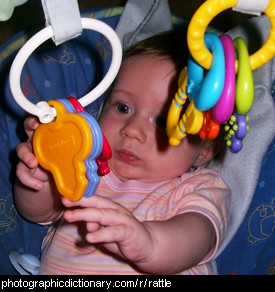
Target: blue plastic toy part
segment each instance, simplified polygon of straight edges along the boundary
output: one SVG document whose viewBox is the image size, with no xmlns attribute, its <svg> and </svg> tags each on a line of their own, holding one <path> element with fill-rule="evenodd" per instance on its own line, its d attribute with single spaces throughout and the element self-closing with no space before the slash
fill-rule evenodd
<svg viewBox="0 0 275 292">
<path fill-rule="evenodd" d="M 206 47 L 212 52 L 213 56 L 213 60 L 211 68 L 207 74 L 204 79 L 204 68 L 199 65 L 192 57 L 189 58 L 188 63 L 188 76 L 187 91 L 191 100 L 194 100 L 195 107 L 199 110 L 206 111 L 212 108 L 218 101 L 221 95 L 224 86 L 225 74 L 225 60 L 223 48 L 222 44 L 218 36 L 214 34 L 209 33 L 204 36 Z"/>
<path fill-rule="evenodd" d="M 88 180 L 88 184 L 85 191 L 83 195 L 84 197 L 88 197 L 95 193 L 96 190 L 100 181 L 100 179 L 97 174 L 97 170 L 98 168 L 95 160 L 100 154 L 102 150 L 103 144 L 103 139 L 101 130 L 96 120 L 89 114 L 85 112 L 78 112 L 74 107 L 69 100 L 65 99 L 58 100 L 64 105 L 68 112 L 77 113 L 81 115 L 85 118 L 89 125 L 92 133 L 93 139 L 93 146 L 90 154 L 88 158 L 84 162 L 86 169 L 86 176 Z"/>
<path fill-rule="evenodd" d="M 89 114 L 85 112 L 79 113 L 79 114 L 86 118 L 87 122 L 89 123 L 90 127 L 93 137 L 93 146 L 92 151 L 89 157 L 85 162 L 86 170 L 87 168 L 86 175 L 87 177 L 89 182 L 83 197 L 89 197 L 93 194 L 94 194 L 97 188 L 100 181 L 100 179 L 97 173 L 98 168 L 97 164 L 95 160 L 100 154 L 102 150 L 103 144 L 103 137 L 99 126 L 95 119 Z"/>
</svg>

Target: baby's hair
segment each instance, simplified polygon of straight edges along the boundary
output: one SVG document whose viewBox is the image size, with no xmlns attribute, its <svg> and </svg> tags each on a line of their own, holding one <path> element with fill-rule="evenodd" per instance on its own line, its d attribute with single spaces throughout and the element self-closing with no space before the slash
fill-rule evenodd
<svg viewBox="0 0 275 292">
<path fill-rule="evenodd" d="M 175 30 L 163 32 L 143 40 L 133 45 L 129 48 L 123 53 L 123 61 L 124 61 L 133 56 L 140 55 L 154 56 L 158 56 L 164 59 L 171 59 L 175 64 L 177 72 L 179 73 L 187 63 L 188 55 L 188 51 L 186 41 L 186 29 L 181 29 L 179 30 Z"/>
</svg>

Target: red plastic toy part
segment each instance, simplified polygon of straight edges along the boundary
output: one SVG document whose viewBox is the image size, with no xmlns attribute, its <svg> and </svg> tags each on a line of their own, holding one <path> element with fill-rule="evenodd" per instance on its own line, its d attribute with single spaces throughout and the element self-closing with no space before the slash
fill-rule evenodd
<svg viewBox="0 0 275 292">
<path fill-rule="evenodd" d="M 220 125 L 212 119 L 211 110 L 207 110 L 209 111 L 202 113 L 204 114 L 204 118 L 202 127 L 198 133 L 201 139 L 214 139 L 218 136 L 220 129 Z"/>
</svg>

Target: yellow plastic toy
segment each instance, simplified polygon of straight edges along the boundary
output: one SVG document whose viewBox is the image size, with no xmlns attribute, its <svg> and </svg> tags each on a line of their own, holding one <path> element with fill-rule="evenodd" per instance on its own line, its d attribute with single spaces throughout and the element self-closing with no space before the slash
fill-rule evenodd
<svg viewBox="0 0 275 292">
<path fill-rule="evenodd" d="M 187 96 L 186 89 L 188 76 L 187 71 L 187 66 L 182 71 L 179 78 L 179 89 L 174 98 L 169 109 L 167 119 L 166 130 L 169 140 L 169 145 L 176 146 L 180 144 L 182 140 L 186 137 L 187 133 L 195 135 L 201 129 L 203 122 L 203 113 L 195 108 L 193 99 L 189 104 L 187 109 L 180 120 L 180 116 L 182 111 L 183 106 L 187 100 Z"/>
<path fill-rule="evenodd" d="M 203 3 L 195 13 L 191 20 L 188 28 L 187 37 L 188 46 L 191 54 L 193 57 L 200 65 L 206 69 L 210 69 L 212 62 L 212 54 L 209 52 L 204 43 L 204 37 L 205 31 L 208 25 L 214 17 L 223 11 L 230 8 L 234 7 L 238 4 L 238 0 L 208 0 Z M 251 69 L 254 70 L 262 66 L 270 60 L 275 54 L 275 0 L 270 0 L 265 13 L 269 19 L 271 24 L 270 33 L 268 38 L 263 46 L 256 52 L 250 56 L 250 61 Z M 236 60 L 235 66 L 237 71 L 238 63 Z"/>
<path fill-rule="evenodd" d="M 50 106 L 54 107 L 56 109 L 57 113 L 56 119 L 49 123 L 39 125 L 34 134 L 33 143 L 33 147 L 36 158 L 42 167 L 50 171 L 53 175 L 59 192 L 70 200 L 75 201 L 80 200 L 88 184 L 88 181 L 86 175 L 86 168 L 84 162 L 88 157 L 91 151 L 93 141 L 91 132 L 88 124 L 84 117 L 75 113 L 69 113 L 61 102 L 52 100 L 48 102 Z"/>
</svg>

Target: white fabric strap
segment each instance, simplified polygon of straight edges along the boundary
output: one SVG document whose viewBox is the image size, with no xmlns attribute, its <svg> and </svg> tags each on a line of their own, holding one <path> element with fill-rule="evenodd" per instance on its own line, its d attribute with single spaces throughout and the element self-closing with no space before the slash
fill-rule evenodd
<svg viewBox="0 0 275 292">
<path fill-rule="evenodd" d="M 238 11 L 238 12 L 250 14 L 259 16 L 261 13 L 265 11 L 268 5 L 270 0 L 239 0 L 237 5 L 231 9 L 235 10 L 233 11 Z"/>
<path fill-rule="evenodd" d="M 81 34 L 82 30 L 81 18 L 77 0 L 57 0 L 59 1 L 53 0 L 41 0 L 43 7 L 44 12 L 47 26 L 51 25 L 54 33 L 53 40 L 57 46 L 58 45 Z"/>
</svg>

